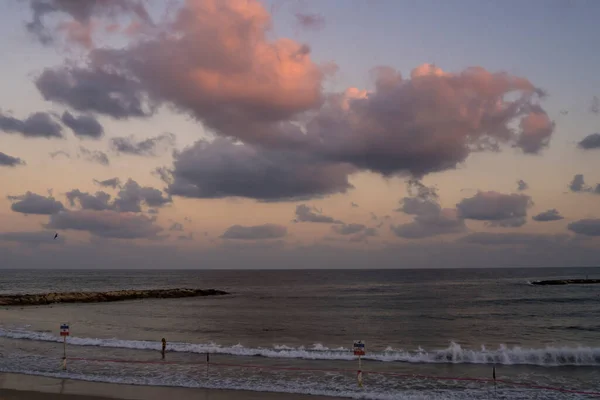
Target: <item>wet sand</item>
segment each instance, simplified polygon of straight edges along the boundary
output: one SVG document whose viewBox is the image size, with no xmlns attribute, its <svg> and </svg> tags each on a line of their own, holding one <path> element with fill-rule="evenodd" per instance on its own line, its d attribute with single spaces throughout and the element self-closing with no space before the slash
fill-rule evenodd
<svg viewBox="0 0 600 400">
<path fill-rule="evenodd" d="M 294 400 L 333 400 L 341 398 L 294 394 L 229 390 L 205 389 L 170 387 L 126 385 L 44 377 L 40 376 L 0 373 L 0 400 L 108 400 L 112 399 L 143 400 L 162 400 L 166 399 L 189 400 Z"/>
</svg>

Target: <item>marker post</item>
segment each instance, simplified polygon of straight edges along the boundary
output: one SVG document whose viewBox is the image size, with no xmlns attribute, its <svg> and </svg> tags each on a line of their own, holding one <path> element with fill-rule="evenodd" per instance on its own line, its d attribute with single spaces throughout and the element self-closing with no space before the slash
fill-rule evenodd
<svg viewBox="0 0 600 400">
<path fill-rule="evenodd" d="M 365 346 L 364 342 L 360 340 L 356 340 L 353 345 L 353 349 L 354 355 L 358 356 L 358 367 L 357 376 L 358 386 L 363 388 L 362 371 L 361 360 L 361 356 L 365 356 Z"/>
<path fill-rule="evenodd" d="M 60 327 L 60 334 L 63 338 L 63 370 L 66 370 L 67 368 L 66 346 L 66 337 L 69 336 L 69 325 L 65 323 L 62 323 Z"/>
</svg>

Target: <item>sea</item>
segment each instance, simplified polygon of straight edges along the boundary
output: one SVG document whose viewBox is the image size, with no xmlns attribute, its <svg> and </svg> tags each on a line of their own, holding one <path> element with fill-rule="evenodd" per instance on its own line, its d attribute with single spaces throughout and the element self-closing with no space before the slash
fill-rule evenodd
<svg viewBox="0 0 600 400">
<path fill-rule="evenodd" d="M 130 384 L 298 393 L 361 399 L 586 399 L 600 396 L 600 285 L 531 286 L 533 280 L 572 278 L 600 278 L 600 268 L 569 268 L 346 270 L 0 270 L 0 294 L 178 288 L 223 289 L 231 294 L 223 296 L 171 299 L 145 299 L 120 302 L 17 307 L 0 307 L 0 371 L 53 377 Z M 365 343 L 365 354 L 360 360 L 352 353 L 355 341 Z M 60 324 L 70 325 L 66 342 L 60 335 Z M 161 356 L 161 338 L 167 341 L 165 360 Z M 62 359 L 66 351 L 66 370 Z M 359 385 L 359 368 L 363 379 Z"/>
</svg>

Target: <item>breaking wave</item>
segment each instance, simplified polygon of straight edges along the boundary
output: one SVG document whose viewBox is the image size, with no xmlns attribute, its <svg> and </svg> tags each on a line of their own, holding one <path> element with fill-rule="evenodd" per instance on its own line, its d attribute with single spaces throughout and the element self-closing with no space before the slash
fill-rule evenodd
<svg viewBox="0 0 600 400">
<path fill-rule="evenodd" d="M 446 349 L 426 350 L 420 348 L 413 350 L 396 349 L 389 347 L 382 351 L 369 352 L 362 359 L 384 362 L 471 364 L 530 365 L 551 367 L 560 366 L 600 366 L 600 347 L 551 347 L 537 348 L 509 347 L 502 345 L 495 349 L 488 349 L 482 346 L 478 349 L 463 348 L 460 344 L 452 342 Z M 251 348 L 239 344 L 234 346 L 224 346 L 212 343 L 194 343 L 170 342 L 166 350 L 174 352 L 203 354 L 207 353 L 240 356 L 259 356 L 269 358 L 322 360 L 355 360 L 350 348 L 329 348 L 316 343 L 311 347 L 294 347 L 279 345 Z M 153 341 L 68 337 L 69 345 L 132 349 L 157 351 L 161 349 L 161 343 Z M 62 338 L 51 333 L 22 330 L 12 330 L 0 329 L 0 337 L 14 339 L 51 342 L 62 342 Z"/>
</svg>

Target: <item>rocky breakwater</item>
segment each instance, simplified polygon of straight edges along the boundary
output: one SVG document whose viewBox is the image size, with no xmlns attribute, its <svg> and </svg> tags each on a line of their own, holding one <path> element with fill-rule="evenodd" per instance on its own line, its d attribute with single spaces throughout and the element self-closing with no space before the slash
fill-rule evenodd
<svg viewBox="0 0 600 400">
<path fill-rule="evenodd" d="M 230 294 L 224 291 L 212 289 L 205 290 L 199 289 L 177 288 L 173 289 L 139 290 L 125 290 L 102 292 L 74 292 L 56 293 L 30 294 L 0 295 L 0 306 L 27 305 L 42 305 L 58 303 L 82 303 L 105 302 L 142 299 L 181 298 L 190 297 L 225 295 Z"/>
<path fill-rule="evenodd" d="M 530 283 L 533 285 L 557 285 L 580 284 L 600 284 L 600 279 L 564 279 L 562 280 L 548 280 L 534 281 Z"/>
</svg>

